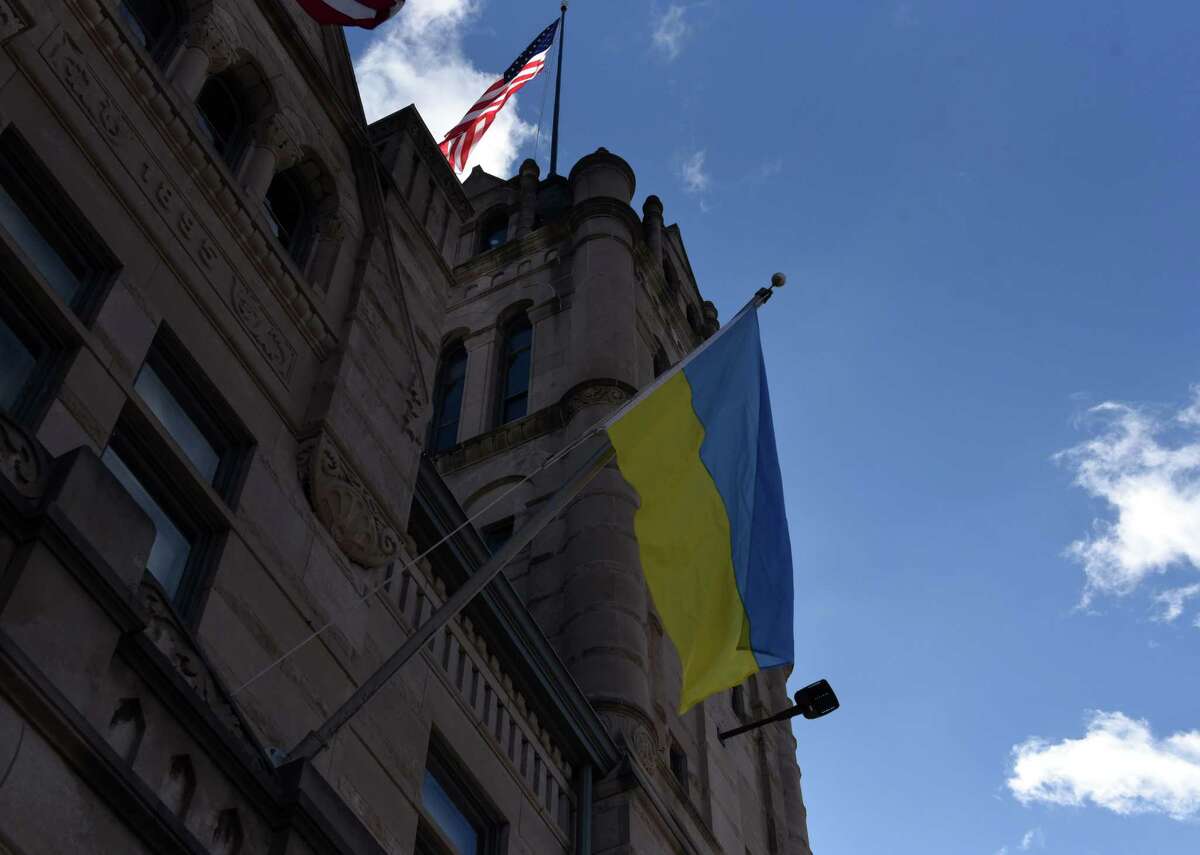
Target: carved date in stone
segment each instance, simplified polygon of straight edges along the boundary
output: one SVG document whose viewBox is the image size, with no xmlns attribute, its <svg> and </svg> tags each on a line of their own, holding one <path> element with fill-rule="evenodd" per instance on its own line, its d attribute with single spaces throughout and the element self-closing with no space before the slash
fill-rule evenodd
<svg viewBox="0 0 1200 855">
<path fill-rule="evenodd" d="M 300 479 L 316 516 L 329 532 L 340 549 L 354 562 L 368 569 L 380 567 L 398 556 L 400 548 L 400 536 L 388 520 L 379 502 L 332 441 L 323 433 L 302 442 L 297 460 Z"/>
<path fill-rule="evenodd" d="M 28 14 L 13 0 L 0 0 L 0 44 L 24 31 L 31 26 L 31 20 Z"/>
<path fill-rule="evenodd" d="M 20 495 L 30 498 L 38 498 L 45 492 L 48 473 L 48 462 L 38 442 L 4 412 L 0 410 L 0 475 L 6 478 Z"/>
</svg>

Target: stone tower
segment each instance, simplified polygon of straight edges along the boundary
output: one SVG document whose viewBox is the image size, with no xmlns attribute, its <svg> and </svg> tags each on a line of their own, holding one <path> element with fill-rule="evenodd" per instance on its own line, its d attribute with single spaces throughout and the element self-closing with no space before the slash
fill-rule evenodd
<svg viewBox="0 0 1200 855">
<path fill-rule="evenodd" d="M 569 176 L 540 179 L 538 166 L 528 159 L 510 181 L 475 170 L 463 184 L 477 217 L 463 223 L 446 314 L 429 449 L 448 484 L 489 543 L 501 541 L 556 488 L 568 469 L 561 464 L 521 481 L 718 329 L 716 308 L 699 293 L 678 226 L 664 226 L 662 201 L 646 197 L 640 218 L 634 208 L 635 174 L 626 161 L 602 148 L 576 162 Z M 785 727 L 766 728 L 722 746 L 716 732 L 785 707 L 785 674 L 777 670 L 753 677 L 744 685 L 678 716 L 680 665 L 645 588 L 633 532 L 637 495 L 610 465 L 508 569 L 509 578 L 629 758 L 621 770 L 596 785 L 595 852 L 810 853 L 794 740 Z"/>
</svg>

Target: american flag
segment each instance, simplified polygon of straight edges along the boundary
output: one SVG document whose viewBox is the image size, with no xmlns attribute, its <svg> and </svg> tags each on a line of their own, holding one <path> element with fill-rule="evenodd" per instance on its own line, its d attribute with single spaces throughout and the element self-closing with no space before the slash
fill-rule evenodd
<svg viewBox="0 0 1200 855">
<path fill-rule="evenodd" d="M 297 0 L 300 6 L 317 22 L 324 25 L 355 26 L 368 29 L 373 29 L 388 19 L 404 5 L 405 0 Z"/>
<path fill-rule="evenodd" d="M 488 129 L 509 98 L 540 73 L 545 64 L 546 57 L 554 40 L 559 21 L 556 20 L 538 35 L 536 39 L 527 47 L 498 80 L 489 87 L 454 128 L 449 131 L 439 146 L 456 172 L 463 171 L 472 148 Z"/>
</svg>

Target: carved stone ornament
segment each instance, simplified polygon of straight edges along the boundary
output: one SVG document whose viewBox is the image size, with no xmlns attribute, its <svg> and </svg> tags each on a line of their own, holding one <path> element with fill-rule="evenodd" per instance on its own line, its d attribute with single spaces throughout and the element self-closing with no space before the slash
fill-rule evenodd
<svg viewBox="0 0 1200 855">
<path fill-rule="evenodd" d="M 147 615 L 146 635 L 170 663 L 184 681 L 212 710 L 218 719 L 234 734 L 252 746 L 253 742 L 248 736 L 242 722 L 225 691 L 217 681 L 188 631 L 183 627 L 158 584 L 148 578 L 139 583 L 138 598 Z"/>
<path fill-rule="evenodd" d="M 321 433 L 302 442 L 297 457 L 299 476 L 311 505 L 318 519 L 350 560 L 368 569 L 377 568 L 396 558 L 400 552 L 401 537 L 388 520 L 380 504 L 337 447 L 326 434 Z"/>
<path fill-rule="evenodd" d="M 587 407 L 604 405 L 612 407 L 620 406 L 632 397 L 633 391 L 625 385 L 614 381 L 595 381 L 575 387 L 564 396 L 562 405 L 564 409 L 565 420 L 569 422 L 576 414 Z"/>
<path fill-rule="evenodd" d="M 31 24 L 31 20 L 27 12 L 17 3 L 12 0 L 0 0 L 0 42 L 4 42 L 28 28 Z"/>
<path fill-rule="evenodd" d="M 49 466 L 46 456 L 37 440 L 28 433 L 5 413 L 0 410 L 0 474 L 7 479 L 18 494 L 30 498 L 38 498 L 44 494 L 47 484 Z"/>
<path fill-rule="evenodd" d="M 236 24 L 227 12 L 214 6 L 209 13 L 192 31 L 188 41 L 188 46 L 198 48 L 209 56 L 209 73 L 218 73 L 232 64 L 235 58 L 239 39 Z"/>
<path fill-rule="evenodd" d="M 300 136 L 296 119 L 287 111 L 275 111 L 263 124 L 259 136 L 259 142 L 273 152 L 276 158 L 276 169 L 280 171 L 287 169 L 296 164 L 302 157 L 302 152 L 298 143 Z"/>
</svg>

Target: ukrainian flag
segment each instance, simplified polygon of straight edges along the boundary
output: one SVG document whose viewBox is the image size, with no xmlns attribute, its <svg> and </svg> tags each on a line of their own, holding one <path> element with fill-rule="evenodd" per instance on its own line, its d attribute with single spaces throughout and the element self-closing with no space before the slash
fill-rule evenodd
<svg viewBox="0 0 1200 855">
<path fill-rule="evenodd" d="M 793 662 L 793 576 L 789 536 L 755 301 L 702 347 L 606 425 L 621 473 L 641 497 L 634 523 L 644 574 L 665 630 L 677 648 L 683 668 L 680 712 L 717 692 L 736 686 L 758 670 Z"/>
</svg>

